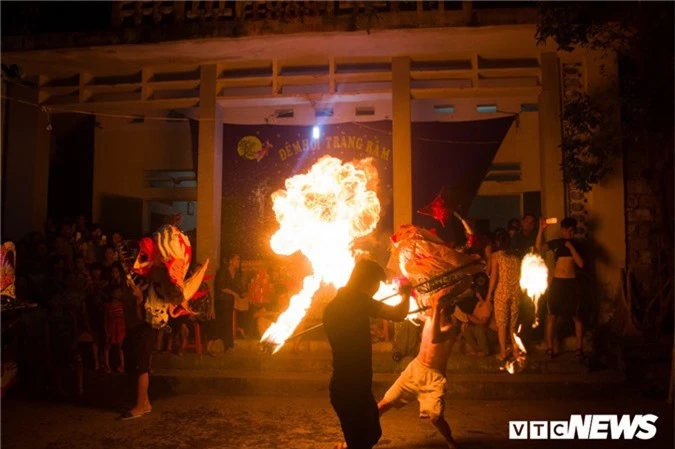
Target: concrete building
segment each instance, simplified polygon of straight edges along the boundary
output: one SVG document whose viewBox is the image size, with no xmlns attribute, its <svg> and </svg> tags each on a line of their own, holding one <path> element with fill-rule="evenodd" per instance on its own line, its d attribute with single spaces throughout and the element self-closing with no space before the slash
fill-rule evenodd
<svg viewBox="0 0 675 449">
<path fill-rule="evenodd" d="M 516 216 L 529 211 L 552 217 L 577 216 L 583 232 L 607 256 L 596 260 L 597 272 L 607 296 L 615 294 L 626 262 L 624 188 L 621 167 L 586 195 L 563 184 L 561 172 L 561 112 L 573 94 L 607 89 L 615 83 L 616 72 L 613 57 L 579 49 L 571 53 L 558 52 L 552 43 L 538 45 L 535 38 L 535 12 L 531 7 L 497 8 L 487 4 L 464 2 L 218 2 L 115 2 L 111 30 L 97 33 L 63 33 L 24 39 L 12 37 L 3 41 L 2 64 L 20 66 L 29 87 L 3 84 L 3 94 L 13 98 L 3 124 L 8 133 L 3 142 L 4 183 L 3 234 L 15 236 L 41 226 L 46 218 L 51 141 L 49 126 L 57 114 L 87 114 L 95 116 L 92 220 L 104 221 L 122 208 L 135 218 L 143 232 L 152 231 L 153 215 L 183 211 L 197 231 L 197 260 L 210 258 L 216 270 L 221 248 L 221 221 L 232 205 L 222 201 L 222 181 L 230 174 L 222 163 L 223 124 L 314 124 L 317 108 L 330 107 L 334 112 L 323 123 L 393 121 L 393 226 L 412 222 L 411 161 L 411 122 L 468 121 L 519 114 L 503 140 L 473 204 L 472 216 L 491 220 L 491 228 L 505 225 L 496 216 Z M 190 125 L 186 117 L 198 120 L 198 169 L 193 163 Z M 284 118 L 280 111 L 293 110 L 292 118 Z"/>
</svg>

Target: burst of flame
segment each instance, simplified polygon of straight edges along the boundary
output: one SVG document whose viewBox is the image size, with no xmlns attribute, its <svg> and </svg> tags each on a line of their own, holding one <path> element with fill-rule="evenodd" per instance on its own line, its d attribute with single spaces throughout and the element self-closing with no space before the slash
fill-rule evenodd
<svg viewBox="0 0 675 449">
<path fill-rule="evenodd" d="M 338 159 L 326 156 L 315 163 L 307 173 L 294 176 L 286 180 L 284 189 L 272 193 L 273 209 L 281 228 L 271 237 L 271 247 L 274 252 L 281 255 L 289 255 L 299 251 L 310 261 L 313 273 L 305 278 L 302 290 L 292 297 L 288 307 L 262 337 L 261 342 L 275 346 L 274 352 L 278 351 L 300 323 L 311 305 L 313 296 L 324 282 L 339 288 L 345 285 L 355 264 L 353 245 L 354 240 L 367 235 L 374 230 L 379 220 L 380 206 L 375 190 L 378 182 L 377 172 L 370 158 L 352 163 L 343 163 Z"/>
<path fill-rule="evenodd" d="M 514 359 L 510 360 L 505 363 L 505 368 L 508 373 L 511 374 L 522 371 L 525 366 L 527 357 L 527 352 L 525 347 L 521 339 L 518 334 L 521 332 L 522 325 L 518 327 L 518 331 L 513 334 L 514 339 L 519 352 L 519 356 Z"/>
<path fill-rule="evenodd" d="M 381 281 L 379 291 L 372 297 L 377 300 L 382 300 L 383 303 L 390 306 L 396 306 L 402 301 L 402 297 L 398 293 L 400 287 L 397 282 L 386 283 L 382 282 Z M 407 319 L 416 325 L 415 318 L 423 311 L 417 302 L 411 298 Z"/>
<path fill-rule="evenodd" d="M 540 297 L 544 294 L 548 287 L 548 269 L 546 264 L 539 254 L 535 253 L 528 253 L 522 260 L 521 268 L 520 287 L 533 301 L 535 306 L 535 321 L 532 327 L 538 327 L 538 307 Z"/>
</svg>

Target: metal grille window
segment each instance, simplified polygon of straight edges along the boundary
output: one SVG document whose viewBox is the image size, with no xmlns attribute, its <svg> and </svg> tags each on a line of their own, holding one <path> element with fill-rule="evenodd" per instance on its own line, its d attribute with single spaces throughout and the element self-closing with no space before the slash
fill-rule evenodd
<svg viewBox="0 0 675 449">
<path fill-rule="evenodd" d="M 146 186 L 152 188 L 193 188 L 197 186 L 196 174 L 194 170 L 150 170 L 145 173 Z"/>
<path fill-rule="evenodd" d="M 521 167 L 519 163 L 495 163 L 490 166 L 487 174 L 484 179 L 485 181 L 508 182 L 520 181 L 522 179 L 521 172 Z"/>
</svg>

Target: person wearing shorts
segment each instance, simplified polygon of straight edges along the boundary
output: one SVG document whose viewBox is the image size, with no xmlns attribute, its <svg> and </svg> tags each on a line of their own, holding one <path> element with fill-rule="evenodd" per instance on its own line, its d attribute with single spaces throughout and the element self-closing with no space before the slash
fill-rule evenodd
<svg viewBox="0 0 675 449">
<path fill-rule="evenodd" d="M 410 363 L 383 397 L 382 402 L 397 408 L 401 408 L 416 400 L 419 401 L 419 418 L 432 420 L 442 418 L 445 410 L 445 395 L 447 391 L 447 382 L 444 373 L 424 365 L 416 358 Z"/>
<path fill-rule="evenodd" d="M 584 268 L 584 260 L 579 251 L 580 245 L 574 238 L 577 223 L 575 219 L 568 217 L 560 222 L 562 238 L 556 239 L 543 243 L 543 231 L 548 225 L 542 217 L 535 247 L 543 253 L 550 250 L 554 253 L 555 263 L 553 278 L 549 287 L 548 306 L 548 314 L 546 322 L 546 340 L 547 348 L 546 352 L 549 357 L 556 357 L 559 352 L 559 340 L 554 337 L 558 325 L 563 321 L 571 318 L 574 322 L 577 347 L 576 356 L 580 359 L 584 358 L 583 347 L 583 321 L 580 313 L 581 299 L 581 291 L 577 277 L 578 270 Z"/>
<path fill-rule="evenodd" d="M 457 448 L 451 429 L 444 417 L 445 405 L 445 396 L 447 392 L 447 383 L 445 372 L 448 359 L 455 341 L 459 333 L 459 321 L 449 319 L 455 307 L 447 301 L 438 301 L 449 293 L 450 289 L 444 289 L 433 295 L 430 301 L 431 311 L 431 317 L 427 315 L 422 333 L 422 338 L 418 355 L 406 368 L 378 404 L 380 416 L 392 408 L 400 408 L 417 399 L 420 405 L 419 415 L 421 419 L 428 419 L 437 428 L 444 438 L 449 448 Z"/>
<path fill-rule="evenodd" d="M 136 405 L 119 417 L 123 420 L 138 418 L 152 411 L 148 395 L 150 364 L 154 340 L 153 335 L 153 330 L 143 318 L 143 294 L 140 289 L 131 283 L 130 287 L 124 286 L 123 299 L 124 314 L 126 325 L 126 335 L 123 344 L 123 349 L 125 353 L 126 372 L 136 378 Z"/>
</svg>

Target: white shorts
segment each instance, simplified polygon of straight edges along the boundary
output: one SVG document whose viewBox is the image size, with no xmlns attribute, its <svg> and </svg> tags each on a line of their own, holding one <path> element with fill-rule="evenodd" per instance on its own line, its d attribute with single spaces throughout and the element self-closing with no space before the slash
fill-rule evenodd
<svg viewBox="0 0 675 449">
<path fill-rule="evenodd" d="M 397 408 L 401 408 L 416 399 L 420 404 L 420 418 L 425 419 L 431 419 L 442 417 L 445 409 L 445 396 L 447 392 L 447 382 L 444 374 L 438 371 L 429 368 L 423 365 L 415 358 L 406 368 L 392 386 L 385 394 L 383 400 Z"/>
</svg>

